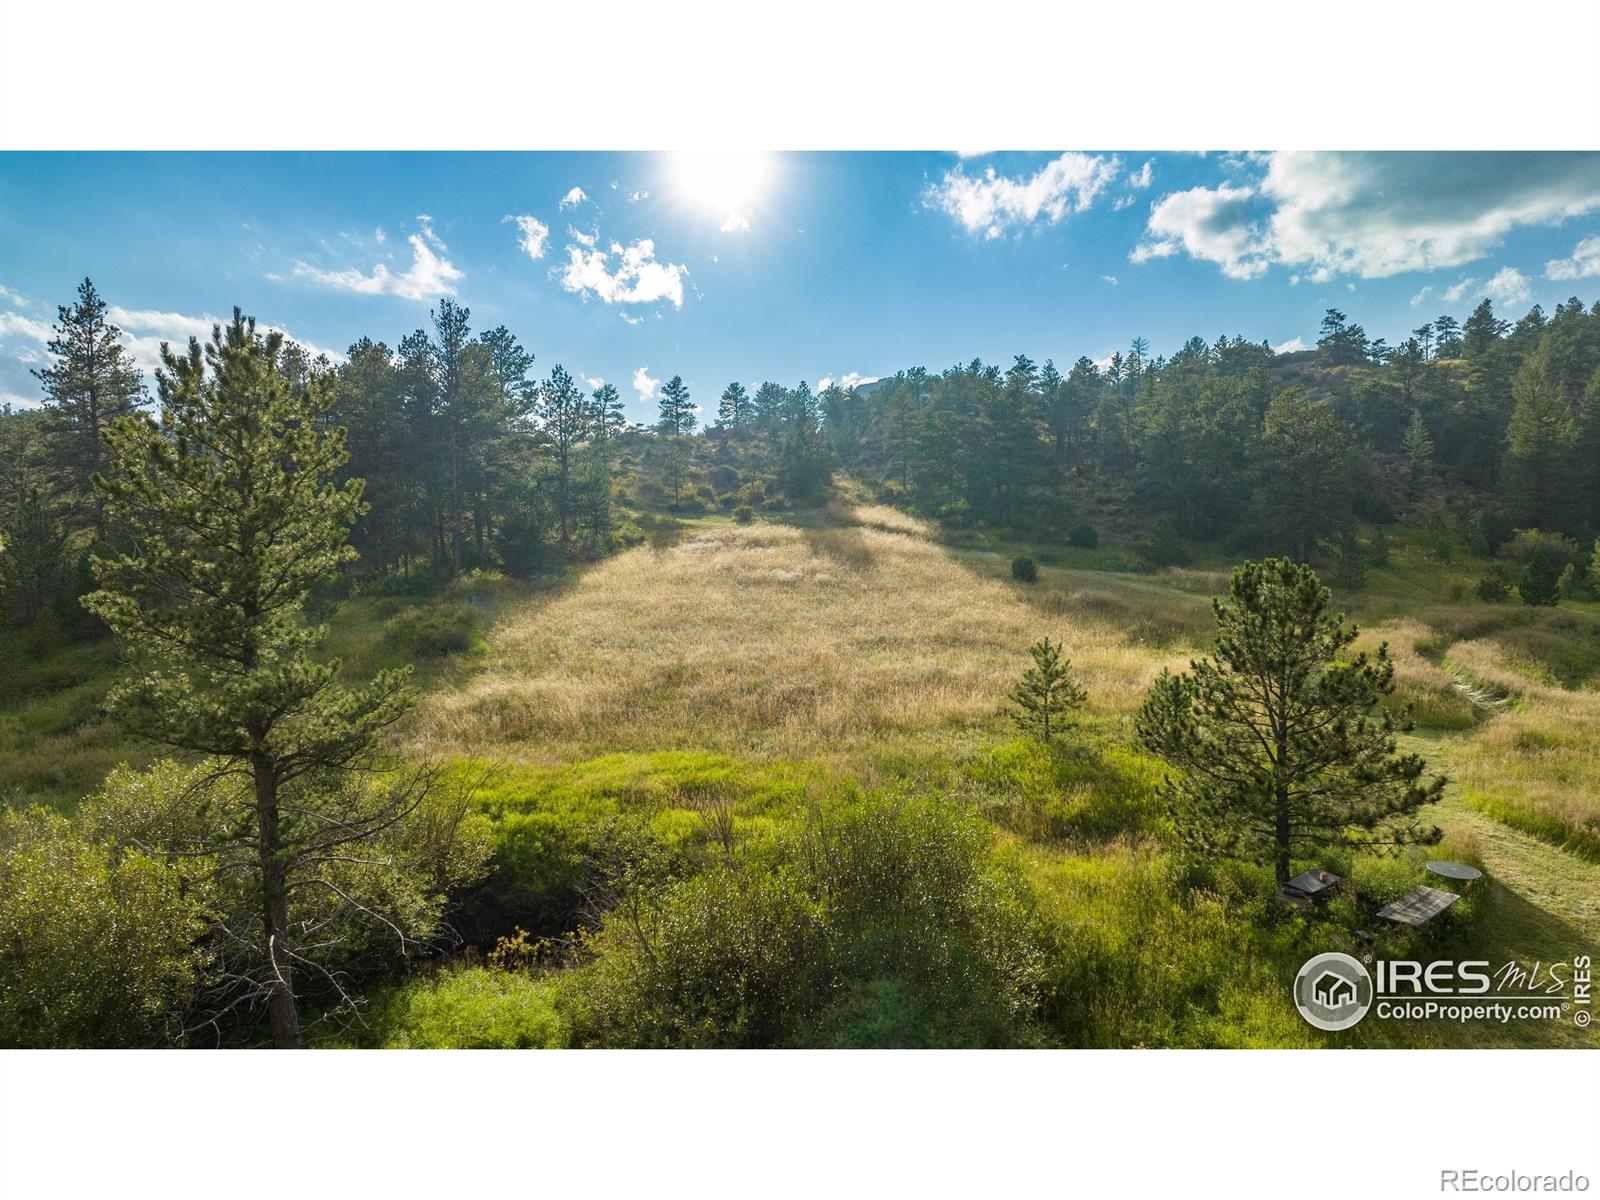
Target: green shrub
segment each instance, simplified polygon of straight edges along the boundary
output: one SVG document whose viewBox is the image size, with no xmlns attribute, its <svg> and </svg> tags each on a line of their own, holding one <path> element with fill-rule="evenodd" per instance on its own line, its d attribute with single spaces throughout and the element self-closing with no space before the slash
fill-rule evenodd
<svg viewBox="0 0 1600 1200">
<path fill-rule="evenodd" d="M 1512 538 L 1499 548 L 1498 556 L 1518 564 L 1529 565 L 1536 556 L 1542 556 L 1558 571 L 1580 560 L 1581 551 L 1576 541 L 1562 534 L 1547 532 L 1535 528 L 1517 530 Z"/>
<path fill-rule="evenodd" d="M 1491 603 L 1502 603 L 1508 599 L 1513 583 L 1511 572 L 1504 564 L 1493 564 L 1488 574 L 1476 584 L 1476 595 L 1480 600 Z"/>
<path fill-rule="evenodd" d="M 1143 558 L 1155 566 L 1160 567 L 1183 565 L 1190 561 L 1190 554 L 1177 530 L 1170 522 L 1162 521 L 1157 523 L 1150 538 L 1140 545 L 1139 552 Z"/>
<path fill-rule="evenodd" d="M 755 518 L 755 511 L 747 502 L 739 505 L 733 510 L 733 519 L 737 524 L 744 525 L 751 524 Z"/>
<path fill-rule="evenodd" d="M 120 851 L 85 838 L 62 817 L 42 810 L 0 813 L 0 1045 L 11 1047 L 135 1047 L 175 1042 L 181 1038 L 181 1014 L 203 976 L 206 960 L 199 943 L 206 924 L 199 891 L 187 877 L 196 859 L 174 865 L 134 850 Z"/>
<path fill-rule="evenodd" d="M 1068 532 L 1068 544 L 1074 547 L 1088 549 L 1094 549 L 1098 547 L 1098 532 L 1093 524 L 1083 523 L 1075 526 Z"/>
<path fill-rule="evenodd" d="M 358 1035 L 360 1045 L 384 1048 L 443 1049 L 518 1049 L 561 1048 L 568 1044 L 567 1025 L 556 1004 L 556 989 L 553 981 L 518 972 L 477 967 L 442 971 L 383 991 L 372 998 Z"/>
<path fill-rule="evenodd" d="M 839 799 L 816 809 L 802 831 L 664 886 L 625 894 L 590 944 L 596 959 L 574 979 L 574 1029 L 581 1043 L 623 1046 L 926 1045 L 1003 1045 L 1031 1039 L 1040 995 L 1040 940 L 1026 886 L 989 848 L 987 826 L 951 797 L 883 797 Z"/>
<path fill-rule="evenodd" d="M 1561 593 L 1561 572 L 1541 550 L 1536 550 L 1527 563 L 1518 579 L 1518 592 L 1524 604 L 1537 607 L 1558 605 Z"/>
<path fill-rule="evenodd" d="M 1038 568 L 1034 559 L 1026 555 L 1019 555 L 1011 561 L 1011 572 L 1014 579 L 1024 583 L 1032 583 L 1037 581 L 1038 575 Z"/>
<path fill-rule="evenodd" d="M 428 658 L 463 653 L 472 648 L 477 638 L 478 619 L 469 607 L 461 603 L 437 602 L 402 612 L 384 622 L 383 641 L 388 648 L 407 657 Z"/>
</svg>

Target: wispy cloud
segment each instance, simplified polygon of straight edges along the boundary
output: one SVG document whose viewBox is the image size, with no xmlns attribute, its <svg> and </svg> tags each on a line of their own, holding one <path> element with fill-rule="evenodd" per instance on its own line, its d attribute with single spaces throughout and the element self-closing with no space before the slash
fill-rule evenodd
<svg viewBox="0 0 1600 1200">
<path fill-rule="evenodd" d="M 1577 279 L 1600 275 L 1600 236 L 1591 236 L 1578 241 L 1571 258 L 1550 260 L 1545 265 L 1545 278 L 1558 281 Z"/>
<path fill-rule="evenodd" d="M 750 228 L 750 222 L 737 211 L 729 214 L 720 227 L 720 231 L 725 233 L 734 232 L 747 232 Z"/>
<path fill-rule="evenodd" d="M 1527 278 L 1517 269 L 1508 266 L 1500 269 L 1483 287 L 1483 294 L 1494 303 L 1504 308 L 1525 303 L 1530 299 L 1531 291 Z"/>
<path fill-rule="evenodd" d="M 978 176 L 968 176 L 960 164 L 945 173 L 939 181 L 928 186 L 923 195 L 923 206 L 941 211 L 956 219 L 966 231 L 992 240 L 1040 222 L 1056 223 L 1069 213 L 1086 211 L 1121 168 L 1117 158 L 1069 152 L 1055 158 L 1030 176 L 1002 176 L 991 165 Z"/>
<path fill-rule="evenodd" d="M 325 287 L 362 295 L 391 295 L 412 300 L 431 301 L 441 296 L 456 295 L 456 284 L 466 276 L 445 255 L 446 247 L 433 229 L 431 217 L 418 216 L 419 231 L 408 236 L 407 240 L 412 252 L 412 261 L 404 271 L 395 271 L 381 261 L 365 272 L 358 268 L 326 269 L 301 261 L 294 262 L 293 275 Z"/>
<path fill-rule="evenodd" d="M 15 336 L 44 345 L 54 336 L 52 328 L 49 323 L 16 313 L 0 312 L 0 337 L 8 337 Z"/>
<path fill-rule="evenodd" d="M 588 196 L 580 186 L 574 186 L 560 199 L 558 207 L 563 210 L 574 207 L 588 200 Z"/>
<path fill-rule="evenodd" d="M 1274 354 L 1286 354 L 1298 352 L 1307 349 L 1301 337 L 1297 336 L 1282 343 L 1272 346 L 1271 349 Z"/>
<path fill-rule="evenodd" d="M 501 223 L 514 222 L 518 230 L 518 245 L 530 259 L 537 260 L 544 257 L 549 233 L 548 227 L 530 214 L 512 214 L 504 217 Z"/>
</svg>

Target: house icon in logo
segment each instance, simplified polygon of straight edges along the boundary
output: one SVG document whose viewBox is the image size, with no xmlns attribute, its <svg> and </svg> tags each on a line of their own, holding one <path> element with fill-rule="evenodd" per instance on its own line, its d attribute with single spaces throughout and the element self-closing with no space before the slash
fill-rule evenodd
<svg viewBox="0 0 1600 1200">
<path fill-rule="evenodd" d="M 1356 1002 L 1357 997 L 1355 984 L 1349 979 L 1331 970 L 1327 970 L 1313 983 L 1312 994 L 1316 1000 L 1330 1010 L 1337 1010 Z"/>
<path fill-rule="evenodd" d="M 1371 976 L 1362 961 L 1342 952 L 1328 952 L 1314 956 L 1303 964 L 1295 978 L 1293 991 L 1295 1006 L 1308 1023 L 1319 1029 L 1335 1032 L 1350 1028 L 1362 1019 L 1373 1004 L 1374 990 Z"/>
</svg>

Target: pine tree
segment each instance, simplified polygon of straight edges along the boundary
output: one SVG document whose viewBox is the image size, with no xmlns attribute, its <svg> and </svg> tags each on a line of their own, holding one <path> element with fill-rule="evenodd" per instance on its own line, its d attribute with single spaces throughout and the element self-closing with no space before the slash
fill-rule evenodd
<svg viewBox="0 0 1600 1200">
<path fill-rule="evenodd" d="M 1053 644 L 1047 637 L 1028 648 L 1034 663 L 1011 690 L 1008 696 L 1015 708 L 1012 716 L 1019 728 L 1047 744 L 1065 727 L 1070 711 L 1086 702 L 1087 694 L 1073 679 L 1070 661 L 1061 657 L 1061 645 Z"/>
<path fill-rule="evenodd" d="M 608 446 L 622 431 L 625 425 L 624 405 L 617 388 L 609 383 L 601 383 L 591 394 L 590 418 L 591 424 L 590 436 L 596 443 Z"/>
<path fill-rule="evenodd" d="M 720 398 L 717 424 L 721 428 L 734 431 L 744 431 L 748 426 L 750 420 L 752 404 L 746 389 L 742 383 L 735 381 L 728 384 Z"/>
<path fill-rule="evenodd" d="M 1408 463 L 1407 489 L 1409 498 L 1415 500 L 1421 493 L 1431 474 L 1434 449 L 1434 444 L 1428 433 L 1427 427 L 1420 410 L 1414 410 L 1402 440 L 1402 444 Z"/>
<path fill-rule="evenodd" d="M 122 341 L 121 331 L 107 320 L 107 306 L 87 277 L 78 288 L 76 304 L 59 307 L 54 337 L 46 344 L 55 364 L 33 372 L 46 391 L 42 435 L 49 471 L 76 507 L 86 510 L 97 540 L 105 538 L 104 504 L 92 480 L 106 468 L 106 432 L 113 421 L 136 411 L 143 392 L 142 379 Z"/>
<path fill-rule="evenodd" d="M 576 508 L 573 469 L 576 449 L 591 429 L 591 411 L 581 391 L 561 364 L 553 367 L 548 379 L 539 389 L 538 412 L 547 449 L 554 466 L 556 515 L 563 549 L 570 547 Z"/>
<path fill-rule="evenodd" d="M 1379 703 L 1394 691 L 1394 667 L 1384 644 L 1374 657 L 1344 654 L 1358 631 L 1327 611 L 1329 595 L 1309 568 L 1281 558 L 1243 564 L 1233 572 L 1229 602 L 1213 601 L 1218 628 L 1213 657 L 1194 662 L 1185 674 L 1162 672 L 1135 719 L 1140 742 L 1179 771 L 1160 788 L 1192 850 L 1235 854 L 1272 864 L 1279 885 L 1288 882 L 1295 853 L 1326 846 L 1432 844 L 1441 831 L 1420 826 L 1418 812 L 1441 797 L 1444 779 L 1423 780 L 1423 759 L 1396 753 L 1396 734 L 1409 727 L 1407 716 Z"/>
<path fill-rule="evenodd" d="M 13 623 L 24 628 L 35 628 L 60 598 L 62 578 L 66 568 L 64 557 L 67 535 L 51 506 L 35 488 L 14 509 L 7 525 L 0 533 L 0 592 Z"/>
<path fill-rule="evenodd" d="M 1578 429 L 1569 406 L 1548 373 L 1546 352 L 1542 346 L 1527 357 L 1512 384 L 1515 401 L 1507 428 L 1507 498 L 1520 524 L 1548 529 L 1571 529 L 1582 519 L 1577 511 L 1578 479 L 1574 454 L 1578 439 Z"/>
<path fill-rule="evenodd" d="M 226 774 L 247 776 L 253 795 L 252 821 L 234 836 L 256 848 L 244 862 L 259 899 L 257 995 L 266 1002 L 275 1046 L 301 1045 L 295 980 L 306 953 L 289 921 L 291 882 L 298 867 L 333 847 L 361 843 L 399 818 L 393 806 L 321 817 L 313 797 L 327 782 L 368 761 L 374 741 L 412 702 L 405 671 L 382 672 L 369 686 L 353 691 L 337 684 L 338 664 L 312 657 L 324 631 L 304 622 L 304 604 L 312 587 L 354 556 L 345 535 L 363 505 L 361 481 L 329 482 L 345 460 L 344 430 L 321 424 L 331 402 L 329 380 L 315 377 L 299 392 L 280 374 L 281 334 L 260 335 L 237 311 L 204 349 L 195 339 L 182 359 L 165 348 L 158 379 L 160 426 L 142 415 L 123 419 L 108 434 L 118 473 L 99 484 L 111 515 L 129 529 L 134 550 L 93 562 L 100 589 L 85 601 L 120 638 L 136 675 L 113 690 L 108 704 L 133 734 L 180 751 L 215 756 Z"/>
<path fill-rule="evenodd" d="M 1291 390 L 1273 400 L 1265 417 L 1257 462 L 1258 478 L 1254 500 L 1260 525 L 1273 547 L 1305 562 L 1320 540 L 1333 536 L 1350 521 L 1354 492 L 1351 468 L 1352 430 L 1328 407 Z"/>
<path fill-rule="evenodd" d="M 688 388 L 680 376 L 674 375 L 661 389 L 659 404 L 659 429 L 662 434 L 672 437 L 686 437 L 694 431 L 696 420 Z"/>
<path fill-rule="evenodd" d="M 1436 359 L 1451 359 L 1461 356 L 1463 347 L 1460 323 L 1448 315 L 1442 315 L 1433 322 L 1434 338 L 1434 355 Z"/>
</svg>

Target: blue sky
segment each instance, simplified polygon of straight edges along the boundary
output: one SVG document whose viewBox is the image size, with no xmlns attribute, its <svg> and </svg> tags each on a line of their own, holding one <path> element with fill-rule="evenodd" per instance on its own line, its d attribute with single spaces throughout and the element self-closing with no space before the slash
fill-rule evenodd
<svg viewBox="0 0 1600 1200">
<path fill-rule="evenodd" d="M 708 410 L 727 381 L 866 379 L 918 364 L 935 370 L 976 356 L 1004 364 L 1017 352 L 1066 365 L 1081 354 L 1100 359 L 1138 335 L 1166 354 L 1194 334 L 1311 345 L 1324 308 L 1336 306 L 1391 343 L 1442 312 L 1461 318 L 1486 294 L 1513 319 L 1533 304 L 1600 296 L 1600 154 L 1181 154 L 1129 151 L 1082 153 L 869 153 L 682 156 L 658 153 L 386 154 L 0 154 L 0 398 L 31 404 L 49 322 L 85 273 L 93 277 L 147 365 L 161 339 L 183 340 L 235 306 L 335 356 L 362 334 L 396 345 L 444 294 L 470 307 L 475 328 L 507 324 L 536 355 L 540 375 L 559 362 L 580 377 L 617 383 L 637 419 L 653 414 L 652 383 L 680 372 Z"/>
</svg>

